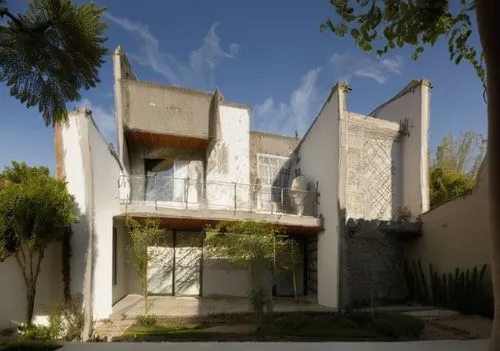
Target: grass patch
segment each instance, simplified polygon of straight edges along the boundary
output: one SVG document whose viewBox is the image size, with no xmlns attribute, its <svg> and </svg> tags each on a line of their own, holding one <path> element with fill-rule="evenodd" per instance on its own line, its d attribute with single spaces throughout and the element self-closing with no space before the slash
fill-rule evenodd
<svg viewBox="0 0 500 351">
<path fill-rule="evenodd" d="M 423 328 L 423 322 L 414 317 L 397 314 L 377 314 L 375 320 L 372 320 L 371 315 L 364 313 L 356 313 L 345 315 L 330 313 L 288 313 L 286 314 L 276 314 L 267 318 L 257 327 L 248 331 L 236 331 L 239 326 L 249 325 L 243 321 L 230 320 L 224 323 L 220 321 L 206 322 L 188 325 L 176 324 L 159 325 L 147 328 L 139 325 L 135 325 L 126 330 L 123 336 L 114 341 L 281 341 L 352 341 L 417 339 Z M 224 326 L 219 330 L 208 327 Z"/>
<path fill-rule="evenodd" d="M 63 346 L 55 342 L 45 341 L 37 341 L 19 340 L 17 341 L 12 341 L 0 344 L 0 351 L 22 351 L 26 350 L 26 351 L 30 350 L 37 351 L 52 351 L 58 349 Z"/>
</svg>

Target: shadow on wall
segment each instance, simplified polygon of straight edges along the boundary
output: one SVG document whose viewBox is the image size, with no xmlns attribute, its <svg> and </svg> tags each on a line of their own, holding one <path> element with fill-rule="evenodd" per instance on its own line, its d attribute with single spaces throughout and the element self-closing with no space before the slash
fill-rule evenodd
<svg viewBox="0 0 500 351">
<path fill-rule="evenodd" d="M 34 323 L 45 323 L 48 316 L 58 308 L 65 300 L 65 288 L 68 295 L 83 292 L 83 280 L 85 269 L 85 262 L 76 262 L 74 252 L 80 248 L 86 248 L 88 244 L 87 235 L 80 237 L 74 234 L 77 227 L 88 228 L 86 224 L 87 219 L 86 215 L 82 214 L 76 202 L 74 210 L 78 218 L 78 222 L 72 225 L 73 232 L 70 236 L 70 250 L 66 250 L 62 242 L 52 242 L 45 250 L 41 265 L 40 274 L 37 281 L 34 311 Z M 8 282 L 8 284 L 2 284 L 0 295 L 0 329 L 9 328 L 18 323 L 25 322 L 26 306 L 26 286 L 22 276 L 21 270 L 13 255 L 0 263 L 0 282 Z M 64 284 L 65 279 L 69 285 L 69 289 Z M 88 233 L 87 228 L 84 233 Z"/>
<path fill-rule="evenodd" d="M 487 198 L 489 190 L 488 171 L 488 164 L 484 162 L 479 174 L 475 187 L 468 193 L 451 200 L 427 212 L 422 215 L 423 233 L 421 237 L 405 245 L 405 258 L 411 261 L 421 260 L 423 264 L 432 263 L 437 271 L 444 272 L 451 272 L 458 268 L 464 270 L 490 263 L 490 240 L 488 232 L 488 209 Z"/>
</svg>

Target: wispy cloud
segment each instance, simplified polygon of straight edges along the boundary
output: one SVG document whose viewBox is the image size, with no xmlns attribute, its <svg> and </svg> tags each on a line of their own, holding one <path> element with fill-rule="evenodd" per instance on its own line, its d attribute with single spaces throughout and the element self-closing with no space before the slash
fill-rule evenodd
<svg viewBox="0 0 500 351">
<path fill-rule="evenodd" d="M 116 137 L 116 127 L 113 109 L 104 107 L 100 105 L 93 104 L 88 98 L 84 98 L 78 103 L 80 108 L 86 107 L 92 110 L 92 115 L 100 130 L 106 138 L 108 142 L 115 143 Z"/>
<path fill-rule="evenodd" d="M 390 75 L 402 73 L 403 64 L 402 57 L 398 55 L 393 58 L 372 58 L 367 55 L 357 55 L 349 53 L 339 54 L 341 53 L 334 53 L 330 58 L 329 63 L 334 70 L 339 79 L 349 81 L 353 76 L 372 79 L 381 84 L 385 83 Z"/>
<path fill-rule="evenodd" d="M 195 86 L 199 88 L 213 87 L 214 83 L 214 72 L 217 66 L 225 59 L 231 59 L 235 57 L 239 49 L 238 44 L 230 44 L 227 51 L 222 49 L 220 39 L 216 32 L 217 27 L 220 23 L 214 23 L 204 38 L 203 43 L 200 47 L 190 52 L 189 56 L 184 62 L 175 58 L 172 54 L 161 51 L 158 39 L 152 34 L 147 25 L 124 18 L 116 17 L 108 12 L 103 15 L 110 21 L 132 34 L 139 43 L 141 49 L 136 53 L 130 53 L 129 56 L 140 64 L 149 67 L 166 78 L 171 84 Z"/>
<path fill-rule="evenodd" d="M 301 78 L 298 86 L 291 94 L 288 102 L 275 102 L 273 97 L 268 97 L 262 104 L 256 105 L 253 111 L 253 128 L 259 130 L 286 135 L 292 135 L 297 131 L 299 135 L 303 135 L 318 111 L 321 103 L 317 86 L 318 76 L 322 68 L 315 68 L 308 71 L 308 73 Z"/>
</svg>

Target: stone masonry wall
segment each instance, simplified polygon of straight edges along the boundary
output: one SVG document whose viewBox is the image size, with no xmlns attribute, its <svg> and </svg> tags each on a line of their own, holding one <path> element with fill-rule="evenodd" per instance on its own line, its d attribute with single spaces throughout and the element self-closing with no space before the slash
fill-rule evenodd
<svg viewBox="0 0 500 351">
<path fill-rule="evenodd" d="M 373 228 L 364 228 L 363 227 L 355 229 L 348 228 L 346 235 L 346 244 L 344 248 L 346 260 L 346 278 L 348 294 L 348 300 L 350 304 L 357 303 L 368 302 L 370 299 L 370 291 L 372 291 L 373 298 L 377 300 L 395 300 L 404 299 L 407 295 L 407 290 L 404 279 L 403 272 L 403 252 L 401 243 L 395 235 L 391 234 L 386 234 L 378 231 L 377 235 L 366 235 Z"/>
</svg>

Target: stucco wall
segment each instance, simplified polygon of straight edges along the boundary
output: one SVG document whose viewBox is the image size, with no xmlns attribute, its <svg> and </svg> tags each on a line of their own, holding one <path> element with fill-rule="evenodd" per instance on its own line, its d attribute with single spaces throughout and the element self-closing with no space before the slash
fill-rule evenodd
<svg viewBox="0 0 500 351">
<path fill-rule="evenodd" d="M 323 305 L 336 308 L 339 302 L 339 197 L 338 191 L 340 170 L 342 166 L 340 162 L 340 124 L 346 117 L 345 95 L 344 86 L 336 85 L 324 105 L 320 113 L 300 143 L 298 151 L 299 165 L 302 174 L 310 181 L 317 181 L 319 185 L 320 200 L 318 209 L 318 213 L 324 216 L 324 231 L 318 234 L 317 269 L 317 286 L 318 302 Z"/>
<path fill-rule="evenodd" d="M 413 218 L 429 209 L 428 152 L 428 140 L 430 116 L 430 81 L 413 81 L 393 98 L 375 110 L 370 115 L 383 119 L 400 123 L 406 120 L 408 123 L 408 132 L 410 134 L 402 139 L 403 181 L 402 203 L 411 211 Z"/>
<path fill-rule="evenodd" d="M 220 129 L 213 144 L 209 146 L 207 157 L 206 176 L 207 186 L 206 190 L 208 204 L 213 207 L 233 208 L 234 204 L 234 186 L 232 182 L 242 184 L 237 187 L 237 194 L 240 206 L 248 206 L 250 190 L 248 184 L 250 183 L 249 140 L 249 132 L 250 118 L 248 109 L 230 106 L 220 105 L 219 109 Z"/>
<path fill-rule="evenodd" d="M 37 290 L 34 313 L 35 317 L 35 323 L 41 317 L 45 318 L 60 304 L 64 301 L 63 296 L 63 290 L 61 266 L 62 260 L 60 243 L 52 243 L 45 251 L 37 284 Z M 0 263 L 0 280 L 1 284 L 0 295 L 0 329 L 9 328 L 13 326 L 12 322 L 25 322 L 25 309 L 26 305 L 25 290 L 25 285 L 21 271 L 14 257 L 11 257 Z"/>
<path fill-rule="evenodd" d="M 163 85 L 133 80 L 122 80 L 122 95 L 123 121 L 126 128 L 133 130 L 147 131 L 153 133 L 185 136 L 197 138 L 208 139 L 209 118 L 211 102 L 213 94 L 184 88 Z"/>
<path fill-rule="evenodd" d="M 472 191 L 455 199 L 449 201 L 436 208 L 422 215 L 423 233 L 421 237 L 406 245 L 406 259 L 415 260 L 421 259 L 423 267 L 427 267 L 429 263 L 433 264 L 437 272 L 453 272 L 457 267 L 463 270 L 490 263 L 490 241 L 488 231 L 488 211 L 487 199 L 489 188 L 488 172 L 486 163 L 481 171 L 476 185 Z"/>
<path fill-rule="evenodd" d="M 259 153 L 285 157 L 290 157 L 297 145 L 300 139 L 292 137 L 283 136 L 260 132 L 254 131 L 250 131 L 250 183 L 254 184 L 257 176 L 257 156 Z"/>
<path fill-rule="evenodd" d="M 118 162 L 91 116 L 90 110 L 80 110 L 70 114 L 69 121 L 63 128 L 64 167 L 68 183 L 68 190 L 74 196 L 80 212 L 80 220 L 78 224 L 73 226 L 71 267 L 72 281 L 72 292 L 82 292 L 89 297 L 89 288 L 86 276 L 89 272 L 87 265 L 88 253 L 88 245 L 92 241 L 93 253 L 91 258 L 93 265 L 92 295 L 94 319 L 107 318 L 111 312 L 111 306 L 113 298 L 112 279 L 112 247 L 113 217 L 121 212 L 118 197 L 118 182 L 121 172 Z"/>
</svg>

